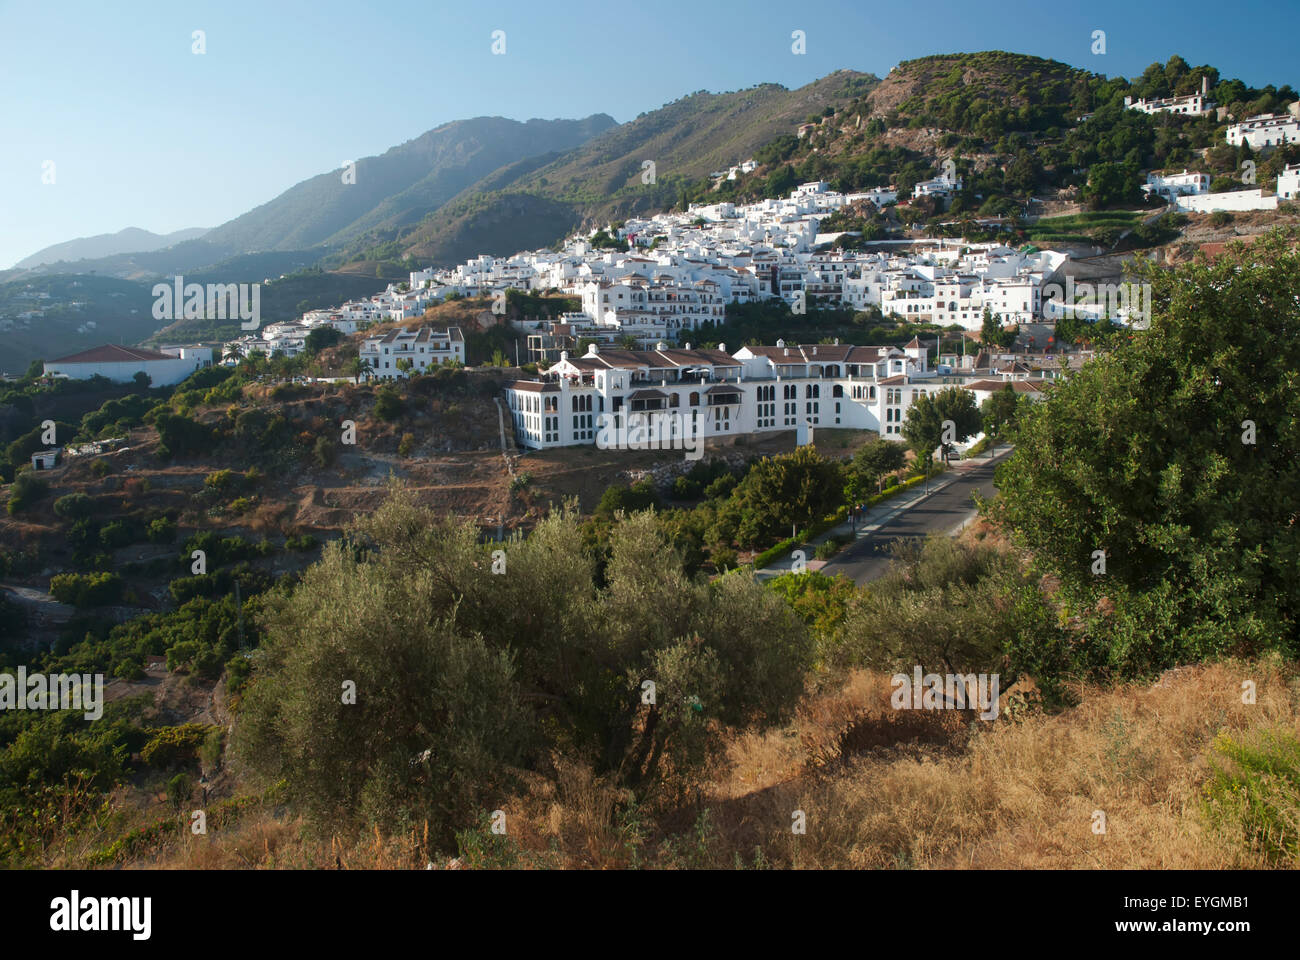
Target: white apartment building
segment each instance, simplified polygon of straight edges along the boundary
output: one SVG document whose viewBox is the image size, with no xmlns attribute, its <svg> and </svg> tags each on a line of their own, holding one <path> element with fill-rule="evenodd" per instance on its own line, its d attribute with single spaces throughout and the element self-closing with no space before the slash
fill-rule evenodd
<svg viewBox="0 0 1300 960">
<path fill-rule="evenodd" d="M 857 428 L 900 440 L 908 409 L 921 395 L 953 387 L 977 385 L 987 393 L 991 386 L 1030 378 L 1026 369 L 1001 376 L 942 375 L 928 368 L 926 349 L 915 339 L 904 348 L 818 344 L 745 347 L 730 356 L 722 344 L 717 350 L 672 349 L 661 345 L 650 351 L 607 350 L 591 346 L 582 357 L 572 358 L 566 353 L 537 380 L 515 382 L 504 390 L 520 445 L 533 449 L 595 444 L 604 425 L 624 431 L 657 419 L 671 423 L 678 434 L 705 440 L 817 426 Z"/>
<path fill-rule="evenodd" d="M 1229 125 L 1226 132 L 1226 142 L 1233 146 L 1239 146 L 1244 142 L 1256 150 L 1274 147 L 1284 144 L 1300 142 L 1300 119 L 1286 114 L 1267 114 L 1249 118 L 1242 122 Z"/>
<path fill-rule="evenodd" d="M 455 326 L 440 331 L 427 326 L 408 329 L 396 328 L 383 334 L 365 339 L 359 350 L 359 356 L 372 376 L 378 379 L 399 379 L 453 361 L 465 364 L 465 345 L 461 329 Z M 410 361 L 410 371 L 401 369 L 398 362 L 402 360 Z"/>
</svg>

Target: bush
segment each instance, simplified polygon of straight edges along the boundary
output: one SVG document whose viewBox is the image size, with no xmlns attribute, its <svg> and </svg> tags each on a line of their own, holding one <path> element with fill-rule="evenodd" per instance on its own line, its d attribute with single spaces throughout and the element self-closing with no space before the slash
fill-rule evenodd
<svg viewBox="0 0 1300 960">
<path fill-rule="evenodd" d="M 158 544 L 173 543 L 176 537 L 178 528 L 177 522 L 164 516 L 153 519 L 148 526 L 146 534 L 148 542 Z"/>
<path fill-rule="evenodd" d="M 314 463 L 320 468 L 325 469 L 335 462 L 338 451 L 338 446 L 331 437 L 322 435 L 317 438 L 314 445 L 312 455 Z"/>
<path fill-rule="evenodd" d="M 191 797 L 194 787 L 193 779 L 188 775 L 183 773 L 175 776 L 168 782 L 165 791 L 168 801 L 178 813 Z"/>
<path fill-rule="evenodd" d="M 510 576 L 493 576 L 490 552 L 475 523 L 444 518 L 414 504 L 409 494 L 397 494 L 326 550 L 290 594 L 270 593 L 263 617 L 269 635 L 241 701 L 233 755 L 259 780 L 285 783 L 288 799 L 316 824 L 423 825 L 442 841 L 514 787 L 511 769 L 527 758 L 543 758 L 562 746 L 592 758 L 595 773 L 647 792 L 671 777 L 678 783 L 720 758 L 730 735 L 786 723 L 803 691 L 810 650 L 806 632 L 781 599 L 745 577 L 692 580 L 650 513 L 638 513 L 614 525 L 600 582 L 575 510 L 553 511 L 527 535 L 508 542 Z M 642 680 L 655 678 L 658 702 L 642 703 Z M 349 597 L 349 617 L 337 617 L 337 597 Z M 360 554 L 351 545 L 374 545 Z"/>
<path fill-rule="evenodd" d="M 105 477 L 112 472 L 112 467 L 109 461 L 101 458 L 93 461 L 90 469 L 93 476 L 100 479 Z"/>
<path fill-rule="evenodd" d="M 106 549 L 110 550 L 125 546 L 133 542 L 135 538 L 131 527 L 127 522 L 120 520 L 115 520 L 101 528 L 99 534 L 100 543 Z"/>
<path fill-rule="evenodd" d="M 197 752 L 200 763 L 205 771 L 212 771 L 220 764 L 224 743 L 224 732 L 220 726 L 212 725 L 209 729 Z"/>
<path fill-rule="evenodd" d="M 114 573 L 100 572 L 87 574 L 71 573 L 55 575 L 51 580 L 50 592 L 56 601 L 81 608 L 106 605 L 118 602 L 123 596 L 125 584 L 121 577 Z"/>
<path fill-rule="evenodd" d="M 817 546 L 814 552 L 814 557 L 819 560 L 827 560 L 834 556 L 841 548 L 845 544 L 845 540 L 833 537 L 827 539 Z"/>
<path fill-rule="evenodd" d="M 158 454 L 164 460 L 179 456 L 202 452 L 211 443 L 212 433 L 210 428 L 183 415 L 161 412 L 155 416 L 154 424 L 158 431 L 160 440 Z"/>
<path fill-rule="evenodd" d="M 205 488 L 221 492 L 225 492 L 235 488 L 243 479 L 231 469 L 221 469 L 209 474 L 204 481 Z"/>
<path fill-rule="evenodd" d="M 7 505 L 9 515 L 15 515 L 25 510 L 48 493 L 49 488 L 47 483 L 29 472 L 23 472 L 17 476 L 10 488 L 10 495 Z"/>
<path fill-rule="evenodd" d="M 728 472 L 711 481 L 704 489 L 705 496 L 711 499 L 722 499 L 727 497 L 736 486 L 739 481 L 735 475 Z"/>
<path fill-rule="evenodd" d="M 416 439 L 413 433 L 408 432 L 403 434 L 398 447 L 398 454 L 404 457 L 409 456 L 414 449 L 416 444 Z"/>
<path fill-rule="evenodd" d="M 161 769 L 168 769 L 190 763 L 198 759 L 198 750 L 213 727 L 208 725 L 193 723 L 187 723 L 176 726 L 163 728 L 157 731 L 141 751 L 141 758 L 146 764 Z"/>
<path fill-rule="evenodd" d="M 595 512 L 596 516 L 611 517 L 620 510 L 629 513 L 658 508 L 659 498 L 652 483 L 646 478 L 630 486 L 615 484 L 606 489 Z"/>
<path fill-rule="evenodd" d="M 691 500 L 696 499 L 700 496 L 701 490 L 700 484 L 686 476 L 678 476 L 674 482 L 672 489 L 672 495 L 674 499 L 683 500 Z"/>
<path fill-rule="evenodd" d="M 54 513 L 62 519 L 75 520 L 90 516 L 96 511 L 98 505 L 95 500 L 84 493 L 76 492 L 60 497 L 54 501 L 53 506 Z"/>
<path fill-rule="evenodd" d="M 1257 732 L 1251 742 L 1237 742 L 1225 734 L 1218 736 L 1214 745 L 1219 757 L 1228 763 L 1212 762 L 1212 776 L 1203 788 L 1205 814 L 1215 827 L 1253 852 L 1259 852 L 1278 866 L 1300 866 L 1300 742 L 1293 731 L 1282 728 Z"/>
<path fill-rule="evenodd" d="M 404 410 L 404 404 L 401 398 L 394 389 L 386 387 L 378 390 L 374 411 L 378 418 L 385 421 L 393 421 L 399 418 Z"/>
<path fill-rule="evenodd" d="M 301 535 L 287 537 L 285 545 L 286 549 L 301 552 L 309 551 L 318 546 L 318 542 L 316 538 L 309 534 L 301 534 Z"/>
</svg>

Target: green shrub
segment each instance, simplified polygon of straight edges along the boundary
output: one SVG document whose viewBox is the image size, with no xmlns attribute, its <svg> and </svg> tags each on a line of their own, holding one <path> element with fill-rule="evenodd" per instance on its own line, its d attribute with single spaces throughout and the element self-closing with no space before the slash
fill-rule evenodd
<svg viewBox="0 0 1300 960">
<path fill-rule="evenodd" d="M 7 504 L 7 510 L 10 515 L 15 515 L 27 509 L 34 503 L 44 497 L 48 492 L 49 488 L 46 482 L 28 472 L 23 472 L 17 476 L 10 488 L 10 497 Z"/>
<path fill-rule="evenodd" d="M 121 520 L 115 520 L 101 528 L 99 534 L 100 542 L 103 547 L 110 550 L 130 544 L 135 538 L 130 525 L 126 522 Z"/>
<path fill-rule="evenodd" d="M 172 778 L 167 784 L 165 791 L 168 801 L 178 813 L 190 798 L 193 792 L 194 784 L 193 780 L 189 775 L 182 773 Z"/>
<path fill-rule="evenodd" d="M 1212 776 L 1203 789 L 1205 814 L 1215 827 L 1253 852 L 1261 853 L 1272 863 L 1282 866 L 1300 866 L 1300 741 L 1292 730 L 1280 729 L 1257 732 L 1248 742 L 1237 742 L 1224 733 L 1215 739 L 1214 747 L 1221 760 L 1212 763 Z"/>
<path fill-rule="evenodd" d="M 814 552 L 814 557 L 819 560 L 827 560 L 834 556 L 843 546 L 843 542 L 836 538 L 829 538 L 817 546 Z"/>
<path fill-rule="evenodd" d="M 197 750 L 198 757 L 203 768 L 208 771 L 213 770 L 219 765 L 224 745 L 224 732 L 221 727 L 214 725 L 209 729 L 207 734 Z"/>
<path fill-rule="evenodd" d="M 687 476 L 678 476 L 674 482 L 672 489 L 672 495 L 674 499 L 683 500 L 697 499 L 701 494 L 701 485 Z"/>
<path fill-rule="evenodd" d="M 93 476 L 100 479 L 103 478 L 112 472 L 112 467 L 109 461 L 101 458 L 93 461 L 90 469 Z"/>
<path fill-rule="evenodd" d="M 404 411 L 404 404 L 401 398 L 394 389 L 386 387 L 378 390 L 374 413 L 380 420 L 391 421 L 398 419 Z"/>
<path fill-rule="evenodd" d="M 174 542 L 178 527 L 175 521 L 164 516 L 153 519 L 148 526 L 146 536 L 150 543 L 161 544 Z"/>
<path fill-rule="evenodd" d="M 74 573 L 58 574 L 51 579 L 50 592 L 56 601 L 81 608 L 106 605 L 118 602 L 122 597 L 126 585 L 121 577 L 114 573 L 99 572 L 84 574 Z"/>
<path fill-rule="evenodd" d="M 721 499 L 727 497 L 739 482 L 736 476 L 728 472 L 711 481 L 704 489 L 705 496 L 711 499 Z"/>
<path fill-rule="evenodd" d="M 221 492 L 225 492 L 236 488 L 242 479 L 231 469 L 221 469 L 209 474 L 204 481 L 205 488 Z"/>
<path fill-rule="evenodd" d="M 338 446 L 332 438 L 323 435 L 317 437 L 313 449 L 313 459 L 316 465 L 323 469 L 329 466 L 335 461 L 338 451 Z"/>
<path fill-rule="evenodd" d="M 82 492 L 76 492 L 60 497 L 54 501 L 53 506 L 54 513 L 62 519 L 75 520 L 90 516 L 96 511 L 98 506 L 95 500 Z"/>
<path fill-rule="evenodd" d="M 141 751 L 141 758 L 146 764 L 161 769 L 173 768 L 198 760 L 198 751 L 212 727 L 208 725 L 193 723 L 186 723 L 176 726 L 160 728 L 146 744 Z"/>
</svg>

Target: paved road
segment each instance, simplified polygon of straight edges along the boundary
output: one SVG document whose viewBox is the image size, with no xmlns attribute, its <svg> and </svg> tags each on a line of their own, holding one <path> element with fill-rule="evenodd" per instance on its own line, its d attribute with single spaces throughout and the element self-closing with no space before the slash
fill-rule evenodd
<svg viewBox="0 0 1300 960">
<path fill-rule="evenodd" d="M 993 470 L 1004 457 L 969 465 L 963 474 L 910 508 L 898 511 L 877 528 L 841 550 L 819 571 L 828 575 L 843 574 L 862 585 L 881 576 L 887 569 L 890 559 L 887 549 L 891 542 L 900 538 L 922 538 L 931 532 L 950 533 L 975 514 L 972 496 L 977 492 L 988 499 L 994 495 Z"/>
</svg>

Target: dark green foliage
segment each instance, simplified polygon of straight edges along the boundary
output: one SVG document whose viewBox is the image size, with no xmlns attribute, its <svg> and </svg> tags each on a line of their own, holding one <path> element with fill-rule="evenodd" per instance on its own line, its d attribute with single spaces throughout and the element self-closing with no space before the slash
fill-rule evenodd
<svg viewBox="0 0 1300 960">
<path fill-rule="evenodd" d="M 1058 601 L 1070 618 L 1072 641 L 1054 668 L 1127 675 L 1230 652 L 1246 655 L 1274 646 L 1294 652 L 1300 587 L 1300 535 L 1293 519 L 1300 507 L 1300 402 L 1291 382 L 1300 357 L 1300 262 L 1294 229 L 1267 234 L 1249 248 L 1235 247 L 1212 264 L 1201 262 L 1168 270 L 1146 267 L 1141 277 L 1154 285 L 1151 330 L 1119 340 L 1113 351 L 1086 365 L 1019 420 L 1016 452 L 997 472 L 1001 496 L 993 508 L 1015 537 L 1061 585 Z M 1096 560 L 1104 550 L 1104 574 Z"/>
<path fill-rule="evenodd" d="M 108 605 L 118 602 L 122 597 L 126 585 L 121 577 L 114 573 L 102 572 L 86 574 L 73 573 L 56 575 L 51 579 L 50 592 L 56 601 L 81 608 Z"/>
<path fill-rule="evenodd" d="M 405 405 L 401 397 L 396 390 L 390 387 L 382 387 L 377 392 L 374 409 L 375 414 L 380 420 L 391 421 L 398 419 L 404 411 Z"/>
<path fill-rule="evenodd" d="M 801 690 L 808 654 L 806 635 L 779 599 L 743 577 L 728 577 L 715 584 L 688 580 L 650 513 L 636 514 L 613 527 L 604 587 L 598 585 L 574 515 L 553 513 L 525 539 L 483 545 L 473 524 L 441 520 L 397 495 L 351 533 L 367 552 L 331 543 L 291 597 L 270 607 L 266 620 L 271 639 L 242 698 L 234 745 L 235 757 L 271 780 L 285 779 L 292 801 L 325 825 L 339 822 L 420 823 L 446 833 L 510 789 L 508 765 L 535 763 L 559 746 L 626 784 L 647 790 L 670 771 L 678 776 L 717 754 L 722 729 L 763 728 L 787 717 Z M 507 573 L 494 575 L 490 551 L 504 548 Z M 655 703 L 642 703 L 643 681 L 654 678 Z"/>
<path fill-rule="evenodd" d="M 843 467 L 839 462 L 823 458 L 811 447 L 805 446 L 785 455 L 766 457 L 754 464 L 737 486 L 722 509 L 720 522 L 734 525 L 735 542 L 742 547 L 760 547 L 789 535 L 792 525 L 803 528 L 833 513 L 843 502 Z"/>
<path fill-rule="evenodd" d="M 210 428 L 201 423 L 183 415 L 164 412 L 159 412 L 154 417 L 154 424 L 159 434 L 160 442 L 157 453 L 163 460 L 200 453 L 209 448 L 212 441 L 212 432 Z"/>
<path fill-rule="evenodd" d="M 613 485 L 606 489 L 595 511 L 596 516 L 611 517 L 618 511 L 630 513 L 655 508 L 659 503 L 659 497 L 652 483 L 647 479 L 628 486 L 619 484 Z"/>
<path fill-rule="evenodd" d="M 48 484 L 41 478 L 29 471 L 19 474 L 10 487 L 7 510 L 10 515 L 18 514 L 28 509 L 47 494 L 49 489 Z"/>
</svg>

